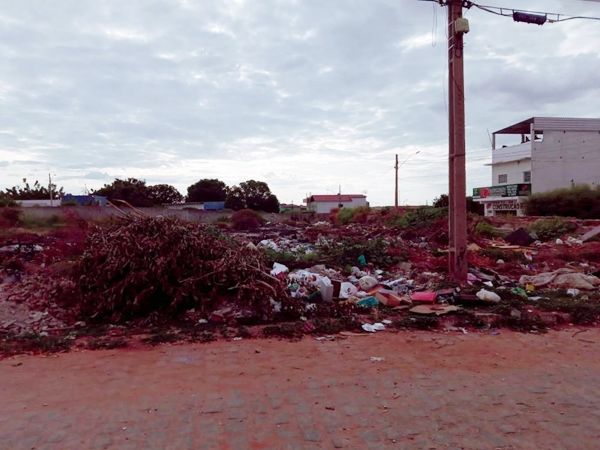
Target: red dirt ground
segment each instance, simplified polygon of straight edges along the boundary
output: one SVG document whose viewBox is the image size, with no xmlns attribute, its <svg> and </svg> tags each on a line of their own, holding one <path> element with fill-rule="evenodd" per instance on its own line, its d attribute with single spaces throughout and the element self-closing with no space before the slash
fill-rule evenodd
<svg viewBox="0 0 600 450">
<path fill-rule="evenodd" d="M 503 331 L 499 335 L 430 333 L 426 332 L 382 333 L 323 343 L 308 337 L 297 343 L 274 340 L 249 340 L 203 344 L 164 345 L 153 348 L 74 352 L 51 356 L 20 356 L 0 361 L 0 448 L 12 449 L 291 449 L 344 448 L 359 449 L 404 448 L 523 449 L 597 449 L 600 436 L 600 329 L 570 329 L 544 335 L 522 334 Z"/>
</svg>

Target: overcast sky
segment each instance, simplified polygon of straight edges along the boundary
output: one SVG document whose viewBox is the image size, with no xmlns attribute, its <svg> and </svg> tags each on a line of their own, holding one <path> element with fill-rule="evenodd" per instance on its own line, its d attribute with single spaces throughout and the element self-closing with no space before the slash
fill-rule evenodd
<svg viewBox="0 0 600 450">
<path fill-rule="evenodd" d="M 446 9 L 432 3 L 409 0 L 203 0 L 52 0 L 0 0 L 0 189 L 17 184 L 22 178 L 47 180 L 48 171 L 67 192 L 78 193 L 97 188 L 117 177 L 138 177 L 150 183 L 171 183 L 182 191 L 199 178 L 219 178 L 232 185 L 248 179 L 265 180 L 282 202 L 298 202 L 308 193 L 336 193 L 340 184 L 344 193 L 366 193 L 373 205 L 393 204 L 394 153 L 409 161 L 400 169 L 400 203 L 424 203 L 447 190 Z M 535 115 L 600 117 L 600 21 L 576 21 L 540 26 L 520 24 L 472 8 L 466 14 L 471 26 L 465 46 L 468 188 L 490 184 L 490 142 L 487 133 Z M 485 4 L 600 16 L 600 3 L 577 0 L 485 0 Z"/>
</svg>

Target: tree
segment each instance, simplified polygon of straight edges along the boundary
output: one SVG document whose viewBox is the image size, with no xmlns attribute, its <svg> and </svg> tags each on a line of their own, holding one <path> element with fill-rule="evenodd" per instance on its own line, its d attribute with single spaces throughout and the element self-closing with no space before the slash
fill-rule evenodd
<svg viewBox="0 0 600 450">
<path fill-rule="evenodd" d="M 433 207 L 448 207 L 449 205 L 449 198 L 447 194 L 441 194 L 440 196 L 434 199 L 433 203 Z"/>
<path fill-rule="evenodd" d="M 94 194 L 104 196 L 111 200 L 124 200 L 137 207 L 141 207 L 152 206 L 154 203 L 152 199 L 150 188 L 147 186 L 145 181 L 134 178 L 129 178 L 125 180 L 116 178 L 111 184 L 106 184 L 101 188 L 95 191 Z"/>
<path fill-rule="evenodd" d="M 227 191 L 227 187 L 225 183 L 217 179 L 202 179 L 187 188 L 187 202 L 226 201 Z"/>
<path fill-rule="evenodd" d="M 472 197 L 466 197 L 467 209 L 468 212 L 475 214 L 484 215 L 484 208 L 482 203 L 475 202 Z M 442 194 L 438 197 L 433 200 L 433 206 L 439 208 L 447 208 L 449 205 L 449 198 L 447 194 Z"/>
<path fill-rule="evenodd" d="M 225 207 L 236 211 L 241 210 L 246 208 L 246 203 L 243 191 L 239 186 L 234 186 L 228 189 L 225 203 Z"/>
<path fill-rule="evenodd" d="M 181 203 L 184 197 L 181 194 L 175 187 L 167 184 L 156 184 L 158 185 L 149 186 L 149 195 L 151 200 L 153 204 L 157 205 L 166 204 Z"/>
<path fill-rule="evenodd" d="M 267 212 L 279 212 L 279 202 L 276 196 L 272 194 L 267 184 L 263 182 L 253 180 L 249 180 L 241 183 L 239 186 L 235 186 L 228 190 L 225 207 L 236 210 L 247 208 L 255 210 L 259 210 Z"/>
<path fill-rule="evenodd" d="M 50 199 L 50 191 L 52 191 L 52 198 L 55 199 L 61 198 L 64 194 L 63 187 L 57 190 L 57 185 L 53 184 L 49 187 L 47 186 L 43 186 L 36 180 L 33 186 L 30 186 L 25 177 L 23 180 L 24 186 L 15 186 L 11 188 L 7 188 L 3 194 L 3 197 L 13 200 L 35 200 Z"/>
</svg>

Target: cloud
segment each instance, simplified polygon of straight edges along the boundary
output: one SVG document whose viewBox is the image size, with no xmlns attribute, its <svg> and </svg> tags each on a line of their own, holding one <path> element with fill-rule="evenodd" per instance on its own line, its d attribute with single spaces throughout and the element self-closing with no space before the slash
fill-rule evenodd
<svg viewBox="0 0 600 450">
<path fill-rule="evenodd" d="M 251 178 L 266 180 L 283 202 L 298 202 L 308 192 L 366 191 L 372 204 L 390 204 L 393 200 L 393 163 L 396 152 L 403 158 L 422 150 L 401 168 L 401 202 L 424 203 L 447 189 L 447 98 L 445 9 L 424 3 L 389 0 L 331 2 L 282 0 L 201 2 L 157 0 L 53 2 L 6 2 L 0 14 L 0 188 L 18 183 L 22 177 L 43 179 L 50 171 L 56 181 L 74 194 L 101 185 L 114 177 L 138 177 L 153 183 L 172 183 L 182 190 L 201 177 L 217 177 L 232 185 Z M 597 116 L 593 99 L 600 95 L 597 78 L 600 68 L 597 27 L 584 22 L 530 26 L 472 9 L 467 12 L 472 31 L 466 36 L 465 65 L 469 188 L 490 181 L 490 169 L 482 165 L 490 155 L 488 132 L 533 115 Z M 564 11 L 564 2 L 536 0 L 528 8 Z M 595 5 L 570 3 L 568 13 L 587 15 L 598 14 Z M 511 6 L 514 2 L 496 0 L 500 6 Z"/>
</svg>

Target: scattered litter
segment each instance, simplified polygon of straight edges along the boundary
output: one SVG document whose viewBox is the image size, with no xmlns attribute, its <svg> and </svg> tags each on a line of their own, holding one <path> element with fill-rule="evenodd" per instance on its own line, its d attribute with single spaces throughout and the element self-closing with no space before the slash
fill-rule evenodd
<svg viewBox="0 0 600 450">
<path fill-rule="evenodd" d="M 535 240 L 524 228 L 519 228 L 504 237 L 504 240 L 512 245 L 521 246 L 528 246 L 532 244 Z"/>
<path fill-rule="evenodd" d="M 289 272 L 289 268 L 286 266 L 282 264 L 275 262 L 274 261 L 273 267 L 270 273 L 273 276 L 277 276 L 282 275 Z"/>
<path fill-rule="evenodd" d="M 376 307 L 380 304 L 376 297 L 372 296 L 368 296 L 361 299 L 356 302 L 357 305 L 361 307 L 367 308 L 371 308 Z"/>
<path fill-rule="evenodd" d="M 483 289 L 479 290 L 476 295 L 480 300 L 485 301 L 497 303 L 501 300 L 500 296 L 494 292 Z"/>
<path fill-rule="evenodd" d="M 429 302 L 431 303 L 435 301 L 437 297 L 437 293 L 433 291 L 422 291 L 420 292 L 413 292 L 410 297 L 412 301 L 419 302 Z"/>
<path fill-rule="evenodd" d="M 377 286 L 378 282 L 376 278 L 366 275 L 368 276 L 364 276 L 358 280 L 358 283 L 361 289 L 365 291 L 368 291 Z"/>
<path fill-rule="evenodd" d="M 380 362 L 385 361 L 385 358 L 383 357 L 375 356 L 371 356 L 370 359 L 371 362 Z"/>
<path fill-rule="evenodd" d="M 600 225 L 594 228 L 583 235 L 580 240 L 583 242 L 587 242 L 592 240 L 597 237 L 600 236 Z"/>
<path fill-rule="evenodd" d="M 385 330 L 385 325 L 382 323 L 376 323 L 372 324 L 368 323 L 366 323 L 361 326 L 363 330 L 368 332 L 373 333 L 377 331 L 381 331 Z"/>
<path fill-rule="evenodd" d="M 346 299 L 354 295 L 358 292 L 358 290 L 352 283 L 348 282 L 342 282 L 340 286 L 340 290 L 339 297 L 345 299 Z"/>
<path fill-rule="evenodd" d="M 438 316 L 447 314 L 453 312 L 459 311 L 462 308 L 452 305 L 419 305 L 414 307 L 409 310 L 412 313 L 426 315 L 436 315 Z"/>
<path fill-rule="evenodd" d="M 563 268 L 550 272 L 546 272 L 531 276 L 524 275 L 520 277 L 519 283 L 523 285 L 530 284 L 537 288 L 546 286 L 550 286 L 566 288 L 574 288 L 582 290 L 592 290 L 600 286 L 600 278 L 593 275 L 587 275 L 568 268 Z"/>
</svg>

